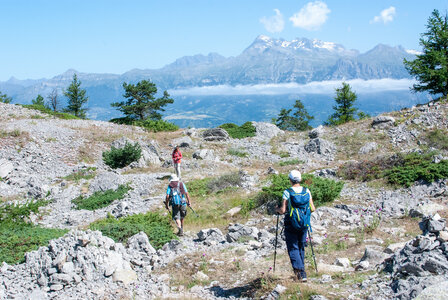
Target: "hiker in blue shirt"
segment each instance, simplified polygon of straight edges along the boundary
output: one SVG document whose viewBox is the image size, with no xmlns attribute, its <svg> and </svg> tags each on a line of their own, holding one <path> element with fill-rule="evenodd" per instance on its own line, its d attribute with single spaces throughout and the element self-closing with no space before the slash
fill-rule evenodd
<svg viewBox="0 0 448 300">
<path fill-rule="evenodd" d="M 170 182 L 167 188 L 165 201 L 164 203 L 167 210 L 169 210 L 169 205 L 173 206 L 172 207 L 172 218 L 176 223 L 178 230 L 177 236 L 183 236 L 183 231 L 184 219 L 187 214 L 187 205 L 190 206 L 191 204 L 190 198 L 185 184 L 180 181 L 176 174 L 172 174 L 170 178 Z"/>
<path fill-rule="evenodd" d="M 309 225 L 310 214 L 315 210 L 310 191 L 300 185 L 301 179 L 301 173 L 297 170 L 292 170 L 289 174 L 289 179 L 291 183 L 292 187 L 284 191 L 281 205 L 275 210 L 280 214 L 285 214 L 284 221 L 284 227 L 287 249 L 294 272 L 295 276 L 302 282 L 306 282 L 307 278 L 305 270 L 305 251 L 307 236 Z M 302 223 L 298 225 L 297 220 L 301 220 L 300 216 L 302 216 Z M 303 202 L 299 205 L 295 204 L 297 200 Z"/>
</svg>

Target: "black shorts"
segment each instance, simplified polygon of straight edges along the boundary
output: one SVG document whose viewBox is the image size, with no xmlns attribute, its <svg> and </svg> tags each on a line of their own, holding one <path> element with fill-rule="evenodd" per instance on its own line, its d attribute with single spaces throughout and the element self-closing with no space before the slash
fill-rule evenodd
<svg viewBox="0 0 448 300">
<path fill-rule="evenodd" d="M 187 205 L 173 205 L 172 208 L 172 217 L 174 220 L 177 219 L 184 219 L 187 214 Z"/>
</svg>

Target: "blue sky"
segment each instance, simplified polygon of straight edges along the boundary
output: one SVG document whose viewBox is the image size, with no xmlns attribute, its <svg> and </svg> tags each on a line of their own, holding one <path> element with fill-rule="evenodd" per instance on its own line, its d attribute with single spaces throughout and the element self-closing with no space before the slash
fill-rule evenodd
<svg viewBox="0 0 448 300">
<path fill-rule="evenodd" d="M 72 68 L 81 72 L 121 74 L 134 68 L 160 68 L 182 56 L 215 52 L 227 57 L 239 55 L 260 34 L 291 40 L 297 37 L 313 38 L 339 43 L 348 48 L 365 52 L 379 43 L 419 50 L 419 38 L 433 9 L 437 9 L 445 14 L 448 9 L 448 2 L 436 0 L 427 1 L 419 0 L 384 1 L 354 0 L 304 1 L 226 0 L 197 0 L 147 1 L 131 0 L 126 1 L 106 0 L 0 0 L 0 82 L 13 76 L 20 79 L 50 78 Z"/>
</svg>

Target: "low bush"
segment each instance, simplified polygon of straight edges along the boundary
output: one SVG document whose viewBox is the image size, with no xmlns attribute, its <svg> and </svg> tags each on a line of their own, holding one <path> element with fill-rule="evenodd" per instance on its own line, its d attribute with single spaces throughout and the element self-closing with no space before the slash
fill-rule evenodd
<svg viewBox="0 0 448 300">
<path fill-rule="evenodd" d="M 150 212 L 143 214 L 138 214 L 118 219 L 110 215 L 104 219 L 96 221 L 89 226 L 91 230 L 100 230 L 104 235 L 108 236 L 117 242 L 126 242 L 128 238 L 142 231 L 147 234 L 151 244 L 154 248 L 159 249 L 166 243 L 175 238 L 171 225 L 169 216 L 163 216 L 155 212 Z"/>
<path fill-rule="evenodd" d="M 428 144 L 428 146 L 438 149 L 444 150 L 448 150 L 448 130 L 435 129 L 428 132 L 427 133 L 425 138 Z"/>
<path fill-rule="evenodd" d="M 172 123 L 162 120 L 154 120 L 146 119 L 148 120 L 134 122 L 133 126 L 134 125 L 142 127 L 148 131 L 155 132 L 167 131 L 171 132 L 176 131 L 180 128 L 178 126 Z"/>
<path fill-rule="evenodd" d="M 37 110 L 41 112 L 46 114 L 51 115 L 60 119 L 64 119 L 68 120 L 73 119 L 81 119 L 71 114 L 60 112 L 55 112 L 52 110 L 46 107 L 41 105 L 31 104 L 27 105 L 23 104 L 21 106 L 25 108 Z"/>
<path fill-rule="evenodd" d="M 76 209 L 96 210 L 101 208 L 106 207 L 114 201 L 116 200 L 123 199 L 125 194 L 132 188 L 126 185 L 120 185 L 116 190 L 112 190 L 100 191 L 96 192 L 89 197 L 86 198 L 82 196 L 80 196 L 72 200 L 75 205 Z"/>
<path fill-rule="evenodd" d="M 434 152 L 427 153 L 412 153 L 406 154 L 400 153 L 387 157 L 378 157 L 369 161 L 345 163 L 338 171 L 338 175 L 346 179 L 362 181 L 367 181 L 384 178 L 391 185 L 408 187 L 418 180 L 423 180 L 429 183 L 439 179 L 448 178 L 448 161 L 445 160 L 438 163 L 433 162 Z"/>
<path fill-rule="evenodd" d="M 88 180 L 94 178 L 96 174 L 96 167 L 88 167 L 88 168 L 80 170 L 69 175 L 63 178 L 63 179 L 71 181 L 78 181 L 82 179 L 84 179 Z"/>
<path fill-rule="evenodd" d="M 421 180 L 430 183 L 439 179 L 443 179 L 448 178 L 448 160 L 444 160 L 438 163 L 434 163 L 432 159 L 434 153 L 430 153 L 422 155 L 417 153 L 412 153 L 405 156 L 402 164 L 389 170 L 384 173 L 389 183 L 393 185 L 404 186 L 408 187 L 415 183 L 415 181 Z"/>
<path fill-rule="evenodd" d="M 149 119 L 143 120 L 137 120 L 127 117 L 123 117 L 119 118 L 115 118 L 108 121 L 114 123 L 118 124 L 131 125 L 142 127 L 148 131 L 154 132 L 169 131 L 176 131 L 180 128 L 179 127 L 173 123 L 162 120 L 153 120 Z"/>
<path fill-rule="evenodd" d="M 114 169 L 118 168 L 122 168 L 127 166 L 133 162 L 138 161 L 141 156 L 141 148 L 138 143 L 132 144 L 126 142 L 125 146 L 120 149 L 113 147 L 112 146 L 110 151 L 104 151 L 102 155 L 103 157 L 104 163 Z"/>
<path fill-rule="evenodd" d="M 226 123 L 219 126 L 219 128 L 221 128 L 227 131 L 230 136 L 230 137 L 234 138 L 243 139 L 241 138 L 251 137 L 255 136 L 256 132 L 256 128 L 253 126 L 251 122 L 247 122 L 239 126 L 233 123 Z"/>
<path fill-rule="evenodd" d="M 30 251 L 37 250 L 38 248 L 47 244 L 49 240 L 57 238 L 65 234 L 67 230 L 43 228 L 34 225 L 27 222 L 27 220 L 32 213 L 37 215 L 39 207 L 47 204 L 47 201 L 30 201 L 23 204 L 0 204 L 0 261 L 4 261 L 11 264 L 24 262 L 24 254 Z"/>
<path fill-rule="evenodd" d="M 321 206 L 332 201 L 338 197 L 343 187 L 343 182 L 333 180 L 319 177 L 309 174 L 303 174 L 302 179 L 302 185 L 310 190 L 313 200 L 313 202 L 316 207 Z M 283 191 L 291 186 L 289 179 L 287 174 L 275 174 L 271 176 L 271 185 L 263 188 L 261 192 L 256 196 L 255 201 L 256 204 L 251 205 L 257 207 L 267 203 L 274 203 L 278 204 L 281 202 Z"/>
</svg>

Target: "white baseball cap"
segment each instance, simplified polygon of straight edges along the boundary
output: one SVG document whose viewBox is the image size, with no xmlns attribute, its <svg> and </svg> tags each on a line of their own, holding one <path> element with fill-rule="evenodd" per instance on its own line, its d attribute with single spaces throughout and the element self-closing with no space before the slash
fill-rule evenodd
<svg viewBox="0 0 448 300">
<path fill-rule="evenodd" d="M 295 182 L 300 182 L 301 180 L 301 175 L 300 171 L 296 170 L 292 170 L 289 174 L 289 179 Z"/>
<path fill-rule="evenodd" d="M 173 181 L 179 181 L 179 179 L 176 174 L 171 174 L 170 178 L 170 182 Z"/>
</svg>

